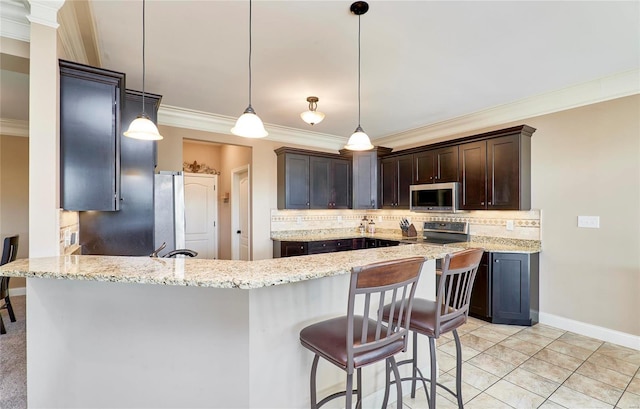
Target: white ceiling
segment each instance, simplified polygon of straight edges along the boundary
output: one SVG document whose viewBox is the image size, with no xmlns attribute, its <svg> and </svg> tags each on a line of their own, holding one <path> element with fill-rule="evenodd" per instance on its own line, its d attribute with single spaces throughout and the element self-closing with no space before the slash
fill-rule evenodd
<svg viewBox="0 0 640 409">
<path fill-rule="evenodd" d="M 512 1 L 369 1 L 370 11 L 362 17 L 362 127 L 375 139 L 583 83 L 640 68 L 640 2 Z M 258 1 L 253 2 L 253 107 L 267 125 L 274 124 L 348 138 L 357 125 L 357 40 L 358 18 L 349 12 L 350 1 Z M 147 90 L 163 95 L 163 104 L 234 118 L 240 115 L 248 104 L 248 1 L 147 0 Z M 102 66 L 127 73 L 127 87 L 140 90 L 142 83 L 141 48 L 142 1 L 125 0 L 91 0 Z M 299 114 L 307 108 L 306 96 L 319 96 L 318 109 L 327 114 L 325 121 L 312 127 L 301 121 Z M 7 75 L 2 75 L 4 95 Z"/>
</svg>

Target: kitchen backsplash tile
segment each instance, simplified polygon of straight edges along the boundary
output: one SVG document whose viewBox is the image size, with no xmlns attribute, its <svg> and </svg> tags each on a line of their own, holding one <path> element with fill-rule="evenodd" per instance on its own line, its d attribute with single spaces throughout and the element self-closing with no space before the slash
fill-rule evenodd
<svg viewBox="0 0 640 409">
<path fill-rule="evenodd" d="M 498 237 L 529 240 L 540 240 L 540 210 L 520 211 L 472 211 L 453 213 L 417 213 L 406 210 L 387 210 L 383 209 L 369 210 L 339 210 L 335 209 L 327 210 L 273 210 L 271 212 L 271 232 L 276 233 L 286 233 L 290 231 L 311 230 L 326 230 L 357 229 L 363 218 L 372 219 L 376 225 L 376 229 L 382 229 L 386 231 L 400 230 L 399 223 L 402 218 L 407 218 L 415 227 L 419 234 L 421 234 L 424 221 L 445 221 L 468 222 L 471 236 Z M 513 230 L 507 230 L 508 221 L 513 221 Z"/>
<path fill-rule="evenodd" d="M 79 213 L 74 211 L 66 211 L 62 209 L 58 209 L 59 215 L 59 247 L 60 245 L 59 255 L 67 255 L 72 253 L 79 248 Z"/>
</svg>

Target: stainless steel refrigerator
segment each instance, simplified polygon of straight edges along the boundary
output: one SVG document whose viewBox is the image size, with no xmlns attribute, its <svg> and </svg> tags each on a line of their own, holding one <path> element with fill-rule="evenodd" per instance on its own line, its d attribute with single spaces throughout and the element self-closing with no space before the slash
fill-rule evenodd
<svg viewBox="0 0 640 409">
<path fill-rule="evenodd" d="M 102 212 L 96 211 L 80 212 L 80 243 L 82 247 L 82 254 L 134 256 L 148 256 L 165 241 L 167 247 L 159 253 L 162 255 L 171 250 L 185 248 L 184 179 L 182 172 L 161 172 L 145 177 L 140 173 L 128 175 L 130 180 L 122 182 L 122 199 L 119 212 Z M 123 174 L 123 179 L 128 177 Z"/>
</svg>

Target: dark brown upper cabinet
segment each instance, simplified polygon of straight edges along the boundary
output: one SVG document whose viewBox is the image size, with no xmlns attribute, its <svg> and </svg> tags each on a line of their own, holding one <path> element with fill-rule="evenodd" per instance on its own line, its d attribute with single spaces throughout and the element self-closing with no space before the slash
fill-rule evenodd
<svg viewBox="0 0 640 409">
<path fill-rule="evenodd" d="M 310 156 L 310 208 L 315 209 L 323 209 L 327 208 L 334 209 L 346 209 L 350 208 L 350 180 L 351 164 L 350 160 L 314 156 Z"/>
<path fill-rule="evenodd" d="M 335 155 L 284 147 L 276 150 L 277 158 L 277 200 L 279 209 L 345 209 L 351 207 L 351 160 Z"/>
<path fill-rule="evenodd" d="M 61 207 L 66 210 L 83 211 L 93 210 L 104 211 L 118 211 L 120 202 L 120 149 L 121 113 L 125 87 L 125 74 L 66 61 L 59 60 L 60 78 L 60 195 Z"/>
<path fill-rule="evenodd" d="M 387 158 L 383 158 L 380 162 L 380 177 L 381 181 L 380 190 L 380 201 L 382 208 L 408 209 L 410 204 L 409 199 L 410 194 L 409 187 L 413 182 L 413 155 L 409 154 Z"/>
<path fill-rule="evenodd" d="M 414 154 L 415 184 L 443 183 L 448 182 L 458 182 L 458 145 L 436 149 L 433 149 Z"/>
<path fill-rule="evenodd" d="M 525 126 L 508 129 L 505 136 L 496 135 L 489 138 L 459 145 L 460 179 L 461 186 L 460 199 L 460 210 L 529 210 L 531 206 L 531 178 L 530 174 L 531 162 L 531 135 L 535 129 Z"/>
</svg>

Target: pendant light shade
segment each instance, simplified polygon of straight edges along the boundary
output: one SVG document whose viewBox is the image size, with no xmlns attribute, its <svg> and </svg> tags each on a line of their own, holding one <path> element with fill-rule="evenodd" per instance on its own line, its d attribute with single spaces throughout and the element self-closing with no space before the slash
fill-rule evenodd
<svg viewBox="0 0 640 409">
<path fill-rule="evenodd" d="M 361 151 L 373 149 L 374 147 L 371 143 L 369 138 L 367 134 L 363 130 L 359 125 L 349 139 L 346 145 L 345 144 L 345 149 L 356 151 Z"/>
<path fill-rule="evenodd" d="M 260 138 L 265 137 L 269 134 L 265 129 L 262 121 L 250 105 L 237 120 L 235 125 L 230 131 L 235 135 L 248 138 Z"/>
<path fill-rule="evenodd" d="M 145 0 L 143 0 L 142 25 L 143 36 L 142 53 L 143 70 L 142 93 L 142 112 L 136 119 L 132 121 L 127 130 L 123 133 L 126 137 L 143 140 L 162 140 L 163 138 L 159 133 L 158 129 L 145 113 L 145 76 L 146 72 L 145 57 L 145 44 L 146 40 L 145 29 Z"/>
<path fill-rule="evenodd" d="M 262 121 L 258 116 L 252 107 L 251 102 L 252 81 L 251 68 L 252 44 L 252 1 L 250 0 L 249 3 L 249 79 L 249 104 L 242 115 L 238 119 L 235 125 L 230 131 L 235 135 L 248 138 L 260 138 L 265 137 L 269 134 L 265 129 Z"/>
<path fill-rule="evenodd" d="M 365 133 L 360 124 L 361 114 L 361 107 L 360 76 L 361 69 L 360 68 L 361 55 L 360 34 L 360 16 L 368 11 L 369 7 L 365 1 L 356 1 L 350 7 L 350 11 L 354 14 L 358 16 L 358 125 L 345 146 L 345 149 L 356 151 L 360 151 L 369 150 L 374 148 L 367 134 Z"/>
<path fill-rule="evenodd" d="M 124 135 L 131 138 L 143 140 L 162 140 L 163 138 L 160 134 L 155 124 L 145 115 L 141 115 L 136 118 L 129 126 L 128 130 L 124 132 Z"/>
<path fill-rule="evenodd" d="M 309 110 L 304 112 L 300 114 L 301 118 L 307 123 L 313 126 L 314 125 L 321 122 L 324 119 L 325 115 L 324 113 L 317 111 L 317 103 L 319 100 L 316 96 L 311 96 L 306 99 L 309 104 Z"/>
</svg>

